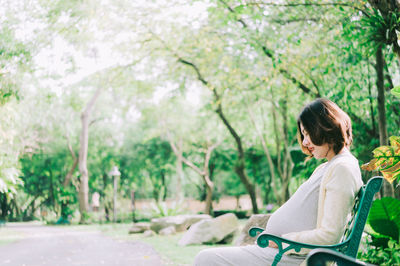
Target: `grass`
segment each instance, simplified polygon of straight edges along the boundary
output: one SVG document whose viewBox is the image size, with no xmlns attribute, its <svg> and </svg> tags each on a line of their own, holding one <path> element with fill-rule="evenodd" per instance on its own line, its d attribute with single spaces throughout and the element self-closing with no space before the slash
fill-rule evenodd
<svg viewBox="0 0 400 266">
<path fill-rule="evenodd" d="M 9 244 L 24 238 L 24 234 L 20 232 L 13 230 L 7 227 L 0 227 L 0 246 L 3 245 Z"/>
<path fill-rule="evenodd" d="M 180 240 L 184 233 L 178 233 L 173 235 L 165 236 L 157 235 L 149 237 L 146 237 L 141 234 L 133 234 L 129 235 L 128 231 L 132 224 L 114 224 L 110 225 L 101 225 L 100 230 L 107 235 L 119 239 L 129 241 L 138 241 L 150 245 L 159 253 L 166 265 L 192 265 L 194 258 L 198 252 L 202 250 L 208 248 L 213 247 L 228 246 L 226 245 L 199 245 L 179 246 L 178 241 Z"/>
<path fill-rule="evenodd" d="M 184 233 L 179 233 L 167 236 L 156 235 L 149 237 L 144 237 L 143 234 L 129 234 L 128 232 L 132 225 L 132 223 L 126 224 L 103 224 L 81 225 L 60 225 L 67 227 L 65 228 L 81 231 L 100 231 L 106 235 L 115 239 L 127 241 L 138 241 L 150 245 L 159 254 L 166 265 L 192 265 L 194 258 L 198 252 L 204 249 L 212 247 L 226 246 L 228 245 L 199 245 L 179 246 L 178 243 Z M 24 238 L 23 233 L 16 231 L 9 227 L 0 227 L 0 245 L 8 244 Z M 240 220 L 239 223 L 241 226 L 245 224 L 245 220 Z"/>
<path fill-rule="evenodd" d="M 169 262 L 168 264 L 177 265 L 192 265 L 194 258 L 199 251 L 203 249 L 215 246 L 223 246 L 221 245 L 197 245 L 183 246 L 179 246 L 178 242 L 184 233 L 178 233 L 178 234 L 167 236 L 160 236 L 158 235 L 150 237 L 144 237 L 140 234 L 132 236 L 132 239 L 151 245 L 158 253 L 162 256 L 163 260 Z"/>
</svg>

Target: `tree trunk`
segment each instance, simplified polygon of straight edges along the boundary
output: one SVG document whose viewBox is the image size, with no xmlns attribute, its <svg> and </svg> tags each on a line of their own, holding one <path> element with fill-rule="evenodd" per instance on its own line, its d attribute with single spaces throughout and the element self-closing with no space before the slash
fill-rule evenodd
<svg viewBox="0 0 400 266">
<path fill-rule="evenodd" d="M 245 164 L 243 156 L 241 159 L 240 157 L 235 168 L 235 171 L 238 175 L 241 181 L 244 185 L 250 197 L 252 205 L 253 212 L 254 214 L 258 214 L 258 208 L 256 198 L 255 186 L 249 181 L 249 177 L 247 175 L 245 171 Z"/>
<path fill-rule="evenodd" d="M 6 220 L 7 215 L 9 207 L 8 208 L 7 197 L 4 193 L 0 193 L 0 212 L 1 210 L 0 216 L 1 220 Z"/>
<path fill-rule="evenodd" d="M 102 89 L 98 88 L 84 110 L 81 115 L 81 120 L 82 126 L 80 138 L 79 164 L 80 179 L 79 196 L 79 208 L 81 216 L 80 219 L 80 223 L 85 223 L 86 212 L 87 213 L 89 209 L 89 202 L 88 195 L 89 191 L 88 182 L 89 177 L 88 176 L 87 161 L 88 147 L 89 133 L 88 135 L 89 121 L 90 115 L 95 102 L 100 94 Z"/>
<path fill-rule="evenodd" d="M 73 174 L 77 166 L 78 166 L 79 158 L 77 158 L 74 151 L 73 150 L 68 138 L 67 137 L 68 147 L 68 148 L 73 159 L 73 164 L 67 174 L 64 180 L 63 185 L 64 188 L 67 188 L 71 179 L 72 179 Z"/>
<path fill-rule="evenodd" d="M 371 118 L 371 122 L 373 134 L 375 137 L 376 133 L 376 128 L 375 117 L 374 113 L 373 100 L 371 88 L 370 73 L 369 69 L 371 68 L 368 65 L 368 91 L 369 99 Z"/>
<path fill-rule="evenodd" d="M 206 150 L 204 157 L 203 169 L 201 169 L 192 162 L 186 158 L 182 155 L 183 153 L 181 149 L 181 145 L 177 148 L 171 137 L 169 133 L 167 132 L 168 137 L 170 145 L 175 155 L 177 156 L 178 160 L 184 163 L 200 175 L 205 185 L 206 189 L 205 209 L 204 213 L 212 215 L 213 214 L 212 203 L 212 198 L 214 189 L 214 185 L 210 177 L 209 164 L 211 156 L 212 151 L 219 145 L 215 144 L 210 146 L 207 145 Z"/>
<path fill-rule="evenodd" d="M 222 110 L 222 105 L 220 97 L 217 93 L 215 88 L 213 91 L 215 97 L 215 101 L 218 105 L 216 112 L 227 128 L 231 135 L 234 139 L 236 143 L 238 155 L 238 159 L 236 163 L 235 170 L 248 193 L 251 199 L 253 212 L 254 214 L 258 214 L 258 208 L 256 199 L 255 186 L 251 183 L 249 178 L 247 175 L 245 168 L 245 157 L 241 138 L 234 129 L 226 118 Z"/>
<path fill-rule="evenodd" d="M 281 189 L 279 195 L 275 194 L 279 204 L 282 204 L 288 200 L 289 196 L 289 192 L 288 188 L 289 184 L 291 178 L 294 165 L 290 155 L 289 148 L 288 121 L 288 117 L 287 100 L 288 96 L 287 94 L 287 90 L 285 90 L 285 96 L 281 103 L 281 107 L 273 105 L 276 101 L 273 91 L 271 87 L 271 104 L 272 102 L 271 110 L 274 132 L 276 145 L 277 163 L 276 169 L 277 169 L 281 183 Z M 278 127 L 278 116 L 277 111 L 280 110 L 283 123 L 282 128 Z"/>
<path fill-rule="evenodd" d="M 160 174 L 161 178 L 162 190 L 163 194 L 162 192 L 162 200 L 165 201 L 167 197 L 167 192 L 168 194 L 166 183 L 166 179 L 164 170 L 161 170 Z"/>
<path fill-rule="evenodd" d="M 282 181 L 283 190 L 282 188 L 283 193 L 282 197 L 286 203 L 290 196 L 289 193 L 289 185 L 292 175 L 294 166 L 289 149 L 289 138 L 288 111 L 288 103 L 287 99 L 289 98 L 287 89 L 285 87 L 285 96 L 282 103 L 283 130 L 283 145 L 284 143 L 283 156 L 284 156 L 282 166 L 283 170 L 282 171 L 282 177 L 283 183 Z"/>
<path fill-rule="evenodd" d="M 176 191 L 178 203 L 184 199 L 184 194 L 182 188 L 182 182 L 184 178 L 184 175 L 182 161 L 182 156 L 177 156 L 176 166 L 177 172 L 177 182 Z M 180 148 L 181 146 L 181 144 L 177 144 L 179 145 Z"/>
<path fill-rule="evenodd" d="M 246 173 L 245 168 L 245 158 L 242 144 L 242 140 L 235 130 L 226 118 L 222 110 L 221 97 L 217 92 L 217 88 L 211 88 L 214 96 L 214 102 L 218 105 L 215 111 L 222 121 L 234 139 L 236 143 L 238 155 L 238 160 L 236 164 L 235 171 L 238 175 L 241 181 L 244 185 L 251 199 L 253 211 L 254 215 L 258 213 L 258 208 L 256 198 L 255 187 L 250 181 Z M 208 82 L 202 75 L 198 67 L 193 63 L 183 59 L 179 57 L 178 61 L 193 68 L 197 75 L 198 80 L 206 86 L 210 88 L 210 84 Z"/>
<path fill-rule="evenodd" d="M 258 136 L 261 142 L 265 156 L 266 156 L 270 171 L 270 178 L 269 178 L 272 189 L 275 196 L 278 201 L 279 202 L 280 202 L 279 197 L 280 199 L 279 193 L 277 187 L 277 182 L 278 180 L 275 173 L 275 165 L 272 159 L 271 153 L 270 152 L 267 146 L 264 136 L 257 126 L 253 113 L 250 107 L 247 108 L 251 120 Z M 268 198 L 268 193 L 266 193 L 265 200 L 266 203 Z M 266 184 L 268 184 L 267 180 L 266 179 Z"/>
<path fill-rule="evenodd" d="M 380 145 L 387 145 L 388 140 L 387 133 L 386 113 L 385 104 L 384 76 L 383 55 L 382 47 L 381 46 L 377 49 L 376 56 L 376 63 L 375 67 L 377 74 L 378 105 L 379 125 L 379 133 Z"/>
<path fill-rule="evenodd" d="M 207 175 L 206 177 L 205 175 L 204 180 L 206 187 L 206 191 L 205 208 L 205 213 L 211 215 L 213 214 L 212 202 L 212 198 L 214 189 L 214 185 L 211 181 Z"/>
<path fill-rule="evenodd" d="M 203 174 L 204 172 L 203 178 L 204 182 L 206 185 L 206 204 L 205 213 L 212 215 L 213 214 L 212 203 L 212 199 L 214 188 L 214 184 L 211 179 L 211 174 L 209 165 L 211 157 L 211 155 L 213 151 L 218 145 L 219 144 L 215 144 L 210 146 L 206 145 L 206 150 L 203 167 Z"/>
<path fill-rule="evenodd" d="M 379 131 L 379 135 L 380 145 L 387 145 L 388 143 L 387 127 L 386 116 L 385 99 L 384 76 L 384 58 L 382 49 L 382 45 L 377 49 L 376 56 L 376 63 L 375 67 L 377 74 L 377 79 L 378 101 Z M 386 181 L 384 181 L 383 186 L 383 197 L 394 197 L 394 190 L 393 185 Z"/>
</svg>

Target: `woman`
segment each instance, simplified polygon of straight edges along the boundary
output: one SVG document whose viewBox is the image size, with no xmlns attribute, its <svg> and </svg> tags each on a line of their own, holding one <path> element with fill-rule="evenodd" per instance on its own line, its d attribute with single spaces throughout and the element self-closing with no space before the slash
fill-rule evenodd
<svg viewBox="0 0 400 266">
<path fill-rule="evenodd" d="M 275 212 L 271 216 L 266 227 L 266 232 L 299 242 L 320 245 L 326 245 L 339 243 L 344 231 L 347 219 L 353 206 L 355 197 L 363 184 L 357 159 L 350 153 L 349 148 L 352 142 L 352 133 L 350 117 L 334 103 L 326 99 L 317 99 L 304 107 L 297 120 L 298 128 L 298 139 L 303 152 L 311 158 L 326 159 L 326 162 L 317 167 L 309 179 L 303 183 L 291 198 Z M 270 241 L 269 247 L 261 248 L 256 245 L 237 247 L 216 248 L 203 250 L 196 256 L 194 265 L 270 265 L 277 253 L 276 244 Z M 282 257 L 279 265 L 300 265 L 304 260 L 305 256 L 300 254 L 289 254 Z"/>
</svg>

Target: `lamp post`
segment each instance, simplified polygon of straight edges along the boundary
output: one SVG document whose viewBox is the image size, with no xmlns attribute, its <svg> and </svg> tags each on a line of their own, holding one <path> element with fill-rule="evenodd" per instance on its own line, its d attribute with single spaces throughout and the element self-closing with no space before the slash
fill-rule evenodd
<svg viewBox="0 0 400 266">
<path fill-rule="evenodd" d="M 117 186 L 118 178 L 119 178 L 121 174 L 119 171 L 117 166 L 114 166 L 110 172 L 109 171 L 109 175 L 113 177 L 114 180 L 113 181 L 114 187 L 113 185 L 114 190 L 113 197 L 113 221 L 116 222 L 117 220 L 117 211 L 116 207 L 117 199 Z"/>
</svg>

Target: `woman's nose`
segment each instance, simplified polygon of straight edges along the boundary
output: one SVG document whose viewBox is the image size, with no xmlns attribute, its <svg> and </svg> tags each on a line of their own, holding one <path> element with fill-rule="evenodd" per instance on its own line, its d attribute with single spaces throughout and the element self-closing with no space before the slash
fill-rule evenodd
<svg viewBox="0 0 400 266">
<path fill-rule="evenodd" d="M 303 146 L 305 146 L 309 145 L 309 141 L 307 137 L 304 137 L 303 142 Z"/>
</svg>

